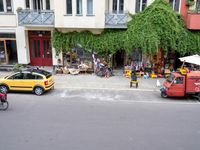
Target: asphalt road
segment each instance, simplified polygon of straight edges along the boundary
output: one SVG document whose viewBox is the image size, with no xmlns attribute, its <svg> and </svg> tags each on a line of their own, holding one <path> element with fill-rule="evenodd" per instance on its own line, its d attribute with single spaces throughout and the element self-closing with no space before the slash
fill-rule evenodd
<svg viewBox="0 0 200 150">
<path fill-rule="evenodd" d="M 167 99 L 160 98 L 160 93 L 156 91 L 126 90 L 88 89 L 56 89 L 41 96 L 36 96 L 29 93 L 9 93 L 8 98 L 10 106 L 6 112 L 0 111 L 0 150 L 199 150 L 200 146 L 200 121 L 199 117 L 200 111 L 200 103 L 191 98 Z"/>
</svg>

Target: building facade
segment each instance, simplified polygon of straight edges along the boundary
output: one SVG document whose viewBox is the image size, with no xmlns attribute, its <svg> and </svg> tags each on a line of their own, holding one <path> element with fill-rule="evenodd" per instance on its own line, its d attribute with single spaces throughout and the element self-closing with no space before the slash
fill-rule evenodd
<svg viewBox="0 0 200 150">
<path fill-rule="evenodd" d="M 0 64 L 13 64 L 17 63 L 22 64 L 29 64 L 35 66 L 48 66 L 57 65 L 58 59 L 62 59 L 62 56 L 56 56 L 55 50 L 52 46 L 51 41 L 52 34 L 55 29 L 62 32 L 79 31 L 83 31 L 88 30 L 95 34 L 101 33 L 104 29 L 109 28 L 126 29 L 129 18 L 128 16 L 128 12 L 134 14 L 142 11 L 154 1 L 152 0 L 0 0 Z M 186 22 L 188 28 L 198 30 L 200 29 L 200 14 L 198 14 L 200 6 L 200 0 L 197 0 L 193 6 L 189 6 L 186 4 L 186 0 L 168 0 L 174 10 L 182 14 Z"/>
</svg>

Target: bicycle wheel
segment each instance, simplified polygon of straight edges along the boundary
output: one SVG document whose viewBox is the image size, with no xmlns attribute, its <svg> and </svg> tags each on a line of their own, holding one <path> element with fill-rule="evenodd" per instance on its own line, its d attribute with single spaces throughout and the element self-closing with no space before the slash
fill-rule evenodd
<svg viewBox="0 0 200 150">
<path fill-rule="evenodd" d="M 0 110 L 4 110 L 3 111 L 7 110 L 9 105 L 8 101 L 4 102 L 0 102 Z"/>
</svg>

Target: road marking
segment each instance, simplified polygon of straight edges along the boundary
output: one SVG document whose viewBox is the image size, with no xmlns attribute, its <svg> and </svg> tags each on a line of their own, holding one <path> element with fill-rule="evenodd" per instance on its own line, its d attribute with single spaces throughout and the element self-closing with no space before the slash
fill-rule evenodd
<svg viewBox="0 0 200 150">
<path fill-rule="evenodd" d="M 98 88 L 92 87 L 70 87 L 58 86 L 60 87 L 55 87 L 55 89 L 72 89 L 85 90 L 83 89 L 92 90 L 109 90 L 124 91 L 141 91 L 154 92 L 161 91 L 158 89 L 141 89 L 127 88 L 108 88 L 96 87 Z"/>
<path fill-rule="evenodd" d="M 96 102 L 112 102 L 119 103 L 117 102 L 130 103 L 139 103 L 156 104 L 173 104 L 190 105 L 198 105 L 200 104 L 197 100 L 185 101 L 169 100 L 165 99 L 155 100 L 138 100 L 128 99 L 130 100 L 124 99 L 119 95 L 115 95 L 115 97 L 107 95 L 97 94 L 99 93 L 92 94 L 88 93 L 76 94 L 67 94 L 67 89 L 60 94 L 59 93 L 59 97 L 64 98 L 72 99 L 75 98 L 79 98 L 85 101 Z M 121 98 L 123 99 L 120 99 Z"/>
</svg>

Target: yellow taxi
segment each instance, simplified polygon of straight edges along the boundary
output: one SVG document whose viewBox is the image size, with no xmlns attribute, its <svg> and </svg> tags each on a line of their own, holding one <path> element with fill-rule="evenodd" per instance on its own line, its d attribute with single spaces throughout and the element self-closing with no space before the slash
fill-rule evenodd
<svg viewBox="0 0 200 150">
<path fill-rule="evenodd" d="M 47 71 L 39 69 L 25 69 L 27 70 L 19 71 L 7 76 L 2 79 L 0 79 L 0 92 L 5 93 L 9 91 L 31 91 L 37 95 L 41 95 L 46 91 L 54 88 L 54 81 L 53 77 L 51 73 Z"/>
</svg>

